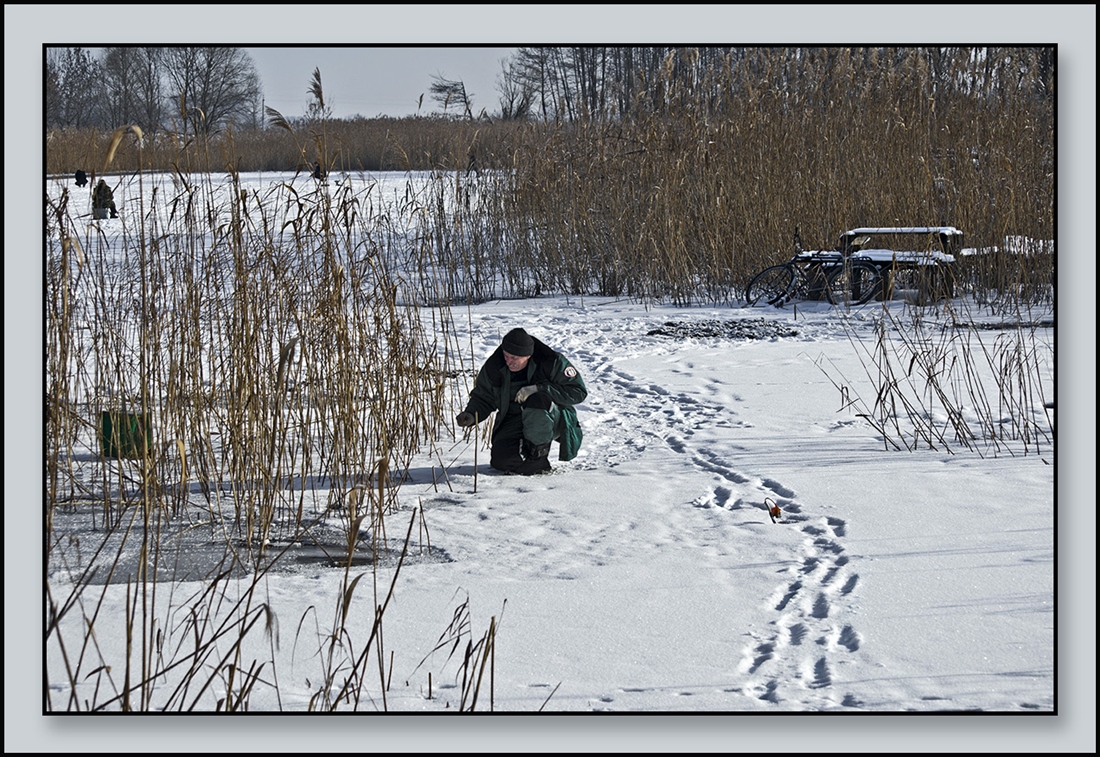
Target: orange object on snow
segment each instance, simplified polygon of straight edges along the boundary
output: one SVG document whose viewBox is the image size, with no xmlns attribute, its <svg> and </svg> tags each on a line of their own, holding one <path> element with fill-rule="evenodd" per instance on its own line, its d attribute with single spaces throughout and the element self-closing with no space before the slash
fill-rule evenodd
<svg viewBox="0 0 1100 757">
<path fill-rule="evenodd" d="M 770 506 L 768 509 L 769 514 L 773 522 L 776 522 L 776 519 L 780 517 L 782 513 L 778 505 L 774 501 L 768 498 L 765 501 L 766 508 L 770 502 Z"/>
</svg>

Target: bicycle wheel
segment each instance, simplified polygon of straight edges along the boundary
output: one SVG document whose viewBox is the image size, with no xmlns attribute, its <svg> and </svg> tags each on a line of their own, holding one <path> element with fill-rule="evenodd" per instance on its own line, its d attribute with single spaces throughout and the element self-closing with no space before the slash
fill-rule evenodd
<svg viewBox="0 0 1100 757">
<path fill-rule="evenodd" d="M 766 268 L 755 276 L 750 282 L 746 289 L 746 301 L 749 306 L 753 306 L 759 303 L 774 305 L 783 301 L 792 290 L 796 279 L 795 272 L 789 264 L 783 264 Z"/>
<path fill-rule="evenodd" d="M 831 262 L 815 262 L 808 265 L 797 266 L 797 278 L 791 294 L 791 299 L 814 301 L 828 300 L 828 291 L 830 282 L 834 272 L 838 265 Z"/>
<path fill-rule="evenodd" d="M 882 291 L 882 279 L 879 269 L 872 264 L 861 261 L 845 261 L 844 265 L 838 265 L 830 276 L 827 289 L 828 301 L 834 305 L 857 305 L 866 303 Z"/>
</svg>

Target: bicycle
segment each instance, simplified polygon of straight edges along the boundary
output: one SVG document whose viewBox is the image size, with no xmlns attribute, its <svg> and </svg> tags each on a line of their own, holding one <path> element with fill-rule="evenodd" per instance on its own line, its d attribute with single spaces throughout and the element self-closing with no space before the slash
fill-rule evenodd
<svg viewBox="0 0 1100 757">
<path fill-rule="evenodd" d="M 882 290 L 882 276 L 879 268 L 869 262 L 853 259 L 851 255 L 834 250 L 806 251 L 802 249 L 799 233 L 795 231 L 795 255 L 787 262 L 765 268 L 752 279 L 746 288 L 745 298 L 749 307 L 761 303 L 778 307 L 795 300 L 820 299 L 824 298 L 832 305 L 856 305 L 866 303 Z"/>
</svg>

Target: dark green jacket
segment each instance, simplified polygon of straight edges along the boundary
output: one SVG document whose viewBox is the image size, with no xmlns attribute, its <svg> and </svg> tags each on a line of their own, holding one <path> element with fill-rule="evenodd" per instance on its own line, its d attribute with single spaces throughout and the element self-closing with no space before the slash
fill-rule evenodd
<svg viewBox="0 0 1100 757">
<path fill-rule="evenodd" d="M 93 191 L 93 208 L 110 208 L 114 207 L 114 202 L 113 193 L 109 186 L 101 179 Z"/>
<path fill-rule="evenodd" d="M 559 441 L 559 459 L 565 461 L 573 459 L 578 453 L 583 437 L 574 406 L 587 398 L 587 389 L 580 374 L 567 358 L 535 338 L 535 349 L 527 368 L 527 384 L 534 384 L 552 400 L 561 413 L 553 437 Z M 502 347 L 498 348 L 486 361 L 479 372 L 465 410 L 483 421 L 495 410 L 501 420 L 506 416 L 519 386 L 512 387 L 511 373 L 504 360 Z"/>
</svg>

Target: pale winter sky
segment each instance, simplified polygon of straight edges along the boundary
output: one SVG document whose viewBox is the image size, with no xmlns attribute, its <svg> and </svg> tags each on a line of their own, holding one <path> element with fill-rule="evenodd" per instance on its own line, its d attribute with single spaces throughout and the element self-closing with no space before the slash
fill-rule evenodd
<svg viewBox="0 0 1100 757">
<path fill-rule="evenodd" d="M 475 116 L 483 109 L 491 114 L 499 110 L 497 83 L 503 61 L 511 57 L 515 47 L 479 46 L 401 46 L 366 45 L 329 47 L 270 46 L 245 48 L 255 63 L 264 91 L 265 104 L 288 117 L 303 115 L 314 70 L 319 69 L 326 104 L 336 118 L 423 115 L 441 110 L 432 99 L 429 90 L 435 76 L 463 82 L 474 107 Z"/>
</svg>

